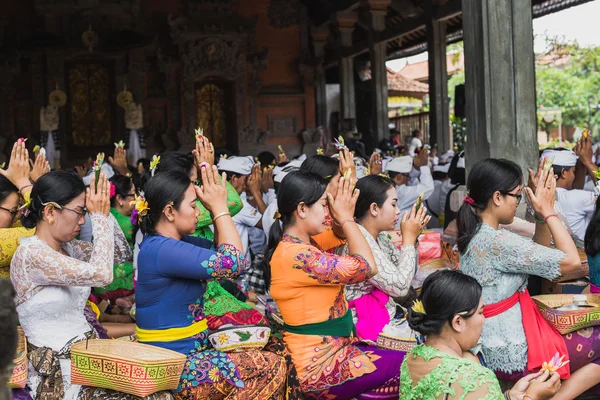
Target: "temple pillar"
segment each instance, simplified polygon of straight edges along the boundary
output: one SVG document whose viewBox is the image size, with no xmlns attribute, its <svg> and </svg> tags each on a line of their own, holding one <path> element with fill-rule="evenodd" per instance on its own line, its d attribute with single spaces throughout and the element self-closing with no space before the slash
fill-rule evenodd
<svg viewBox="0 0 600 400">
<path fill-rule="evenodd" d="M 361 3 L 369 9 L 368 16 L 368 36 L 371 71 L 371 102 L 372 110 L 371 127 L 373 136 L 367 146 L 369 153 L 381 140 L 389 137 L 388 94 L 387 71 L 386 65 L 387 57 L 387 42 L 383 41 L 379 41 L 379 33 L 386 29 L 385 18 L 387 12 L 387 8 L 391 4 L 391 0 L 365 0 Z"/>
<path fill-rule="evenodd" d="M 314 83 L 315 87 L 316 117 L 316 122 L 317 126 L 321 126 L 327 128 L 327 113 L 326 80 L 325 71 L 323 65 L 323 60 L 325 47 L 328 36 L 328 28 L 314 28 L 311 33 L 314 46 L 315 57 L 318 61 L 318 64 L 316 68 L 315 79 Z"/>
<path fill-rule="evenodd" d="M 430 20 L 427 27 L 428 66 L 429 70 L 429 101 L 430 105 L 429 120 L 429 141 L 432 146 L 437 144 L 439 152 L 443 153 L 453 148 L 453 143 L 450 131 L 450 116 L 448 96 L 448 78 L 446 56 L 446 25 L 445 21 Z"/>
<path fill-rule="evenodd" d="M 535 70 L 533 44 L 532 11 L 531 0 L 462 0 L 465 56 L 466 109 L 468 138 L 466 145 L 466 161 L 468 170 L 478 161 L 486 157 L 507 158 L 519 164 L 525 173 L 527 168 L 535 166 L 538 158 L 535 79 Z"/>
<path fill-rule="evenodd" d="M 352 56 L 342 56 L 339 62 L 340 98 L 341 120 L 356 118 L 355 87 L 354 89 L 354 60 Z M 352 33 L 354 29 L 354 25 L 357 20 L 357 15 L 353 12 L 338 12 L 336 15 L 336 20 L 340 33 L 339 45 L 342 49 L 351 47 L 352 43 Z"/>
</svg>

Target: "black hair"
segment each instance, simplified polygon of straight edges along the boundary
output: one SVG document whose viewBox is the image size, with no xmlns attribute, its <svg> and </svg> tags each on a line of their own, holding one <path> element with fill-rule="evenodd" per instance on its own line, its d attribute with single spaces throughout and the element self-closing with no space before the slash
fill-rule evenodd
<svg viewBox="0 0 600 400">
<path fill-rule="evenodd" d="M 178 171 L 183 172 L 189 177 L 194 167 L 194 158 L 191 153 L 175 152 L 165 152 L 160 155 L 160 162 L 156 170 L 155 174 L 164 173 L 162 172 Z"/>
<path fill-rule="evenodd" d="M 443 180 L 447 178 L 448 176 L 448 174 L 442 171 L 433 171 L 432 174 L 433 179 L 436 180 Z"/>
<path fill-rule="evenodd" d="M 18 323 L 18 316 L 16 311 L 14 299 L 15 291 L 9 279 L 0 279 L 0 337 L 2 337 L 0 348 L 0 371 L 6 371 L 8 367 L 14 359 L 18 343 L 17 327 Z"/>
<path fill-rule="evenodd" d="M 4 202 L 7 198 L 9 196 L 14 193 L 18 193 L 19 189 L 8 179 L 0 174 L 0 203 Z"/>
<path fill-rule="evenodd" d="M 159 221 L 165 207 L 172 202 L 175 209 L 179 208 L 185 196 L 185 193 L 191 183 L 188 174 L 181 171 L 170 171 L 155 175 L 150 179 L 146 185 L 144 195 L 145 199 L 148 203 L 149 210 L 146 215 L 141 218 L 140 228 L 144 234 L 152 235 L 156 235 L 156 225 Z"/>
<path fill-rule="evenodd" d="M 553 169 L 555 175 L 559 177 L 557 178 L 561 180 L 563 171 L 568 171 L 573 168 L 575 168 L 576 167 L 571 167 L 555 165 L 552 165 L 552 169 Z"/>
<path fill-rule="evenodd" d="M 593 257 L 600 253 L 600 196 L 596 201 L 596 206 L 595 211 L 590 221 L 585 234 L 584 241 L 584 245 L 585 251 L 588 256 Z"/>
<path fill-rule="evenodd" d="M 340 173 L 339 168 L 339 161 L 333 158 L 323 155 L 313 155 L 304 160 L 300 168 L 300 169 L 305 171 L 314 173 L 322 177 L 328 182 L 336 175 Z"/>
<path fill-rule="evenodd" d="M 372 203 L 378 204 L 376 205 L 381 208 L 387 199 L 387 191 L 395 186 L 392 180 L 386 177 L 377 175 L 369 175 L 358 180 L 356 187 L 360 192 L 355 208 L 354 217 L 358 220 L 362 219 L 369 211 Z"/>
<path fill-rule="evenodd" d="M 291 172 L 285 176 L 279 186 L 277 201 L 278 211 L 280 215 L 279 221 L 275 220 L 269 232 L 268 245 L 262 265 L 264 279 L 267 291 L 269 289 L 271 281 L 271 269 L 270 264 L 273 254 L 283 235 L 283 231 L 292 221 L 293 216 L 299 204 L 303 203 L 310 206 L 316 203 L 322 196 L 326 189 L 328 183 L 325 179 L 314 173 L 302 170 L 299 170 Z"/>
<path fill-rule="evenodd" d="M 53 202 L 60 206 L 64 206 L 69 203 L 78 196 L 85 192 L 86 187 L 81 178 L 75 172 L 57 171 L 52 171 L 40 177 L 33 185 L 31 193 L 31 204 L 29 207 L 29 212 L 26 217 L 25 212 L 21 217 L 21 222 L 24 227 L 30 229 L 34 228 L 38 221 L 42 220 L 42 213 L 46 203 Z"/>
<path fill-rule="evenodd" d="M 462 317 L 469 318 L 477 312 L 482 294 L 482 288 L 475 278 L 454 270 L 444 270 L 435 272 L 427 277 L 424 282 L 418 299 L 422 302 L 425 314 L 415 311 L 409 306 L 407 320 L 410 327 L 423 335 L 439 335 L 446 323 L 451 324 L 454 317 L 460 313 L 467 313 Z"/>
<path fill-rule="evenodd" d="M 489 201 L 495 192 L 499 192 L 503 194 L 507 194 L 522 184 L 523 177 L 522 172 L 519 166 L 513 162 L 505 159 L 497 159 L 490 158 L 479 161 L 475 164 L 469 175 L 467 187 L 469 197 L 474 200 L 474 205 L 470 205 L 465 203 L 460 207 L 457 217 L 457 224 L 458 232 L 457 245 L 460 253 L 463 254 L 474 235 L 476 234 L 482 221 L 478 214 L 478 210 L 486 210 Z"/>
<path fill-rule="evenodd" d="M 143 166 L 145 171 L 149 171 L 150 167 L 150 159 L 146 158 L 140 158 L 137 162 L 135 166 L 137 170 L 137 167 L 141 162 Z"/>
<path fill-rule="evenodd" d="M 264 151 L 260 153 L 259 153 L 257 157 L 259 162 L 260 162 L 261 166 L 276 165 L 277 165 L 276 160 L 276 156 L 272 153 L 268 151 Z"/>
<path fill-rule="evenodd" d="M 121 175 L 115 174 L 110 180 L 111 184 L 115 185 L 115 195 L 110 199 L 111 203 L 111 207 L 115 208 L 117 204 L 117 200 L 116 196 L 119 195 L 124 199 L 127 200 L 126 196 L 130 194 L 131 187 L 133 182 L 131 178 Z M 128 200 L 131 201 L 135 199 L 131 198 Z"/>
<path fill-rule="evenodd" d="M 457 166 L 461 156 L 464 156 L 464 151 L 462 152 L 456 153 L 450 163 L 448 174 L 452 184 L 457 185 L 466 185 L 466 173 L 465 168 L 460 168 Z"/>
<path fill-rule="evenodd" d="M 418 137 L 421 133 L 422 132 L 418 129 L 416 129 L 412 131 L 412 137 Z"/>
<path fill-rule="evenodd" d="M 219 170 L 219 174 L 222 174 L 224 171 L 226 174 L 226 178 L 228 182 L 231 182 L 232 178 L 236 177 L 237 178 L 241 178 L 239 177 L 246 176 L 241 174 L 225 170 Z"/>
</svg>

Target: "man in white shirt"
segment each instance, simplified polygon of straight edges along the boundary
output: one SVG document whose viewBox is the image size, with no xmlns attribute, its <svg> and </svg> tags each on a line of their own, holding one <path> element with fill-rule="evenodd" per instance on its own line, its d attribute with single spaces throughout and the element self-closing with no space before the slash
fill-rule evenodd
<svg viewBox="0 0 600 400">
<path fill-rule="evenodd" d="M 575 169 L 578 159 L 577 155 L 573 151 L 565 149 L 548 149 L 543 152 L 541 157 L 552 159 L 554 173 L 558 177 L 556 199 L 559 204 L 576 240 L 581 245 L 584 239 L 587 227 L 595 211 L 596 195 L 594 192 L 572 188 L 575 177 Z"/>
<path fill-rule="evenodd" d="M 433 166 L 433 175 L 435 189 L 429 199 L 424 202 L 432 218 L 428 226 L 431 228 L 443 228 L 443 217 L 447 194 L 453 186 L 450 181 L 448 174 L 450 164 L 439 166 Z"/>
<path fill-rule="evenodd" d="M 423 135 L 420 130 L 417 129 L 412 132 L 412 138 L 411 138 L 409 143 L 408 152 L 409 156 L 414 157 L 416 154 L 417 150 L 421 148 L 423 146 L 422 142 L 423 138 Z"/>
<path fill-rule="evenodd" d="M 240 235 L 242 242 L 244 254 L 247 260 L 251 260 L 250 244 L 250 230 L 254 228 L 262 229 L 262 214 L 266 209 L 266 205 L 262 197 L 260 173 L 260 169 L 254 168 L 254 160 L 250 157 L 232 157 L 228 158 L 221 158 L 217 166 L 220 172 L 226 172 L 230 183 L 238 193 L 243 203 L 243 207 L 241 211 L 233 217 L 234 223 Z M 252 201 L 256 206 L 250 205 Z"/>
<path fill-rule="evenodd" d="M 429 199 L 435 189 L 434 183 L 428 163 L 429 152 L 424 148 L 417 157 L 413 158 L 409 156 L 398 157 L 388 162 L 385 167 L 385 171 L 395 183 L 398 196 L 397 206 L 400 210 L 402 215 L 410 210 L 420 195 L 423 194 L 423 201 Z M 414 167 L 420 171 L 420 180 L 413 185 L 408 185 L 410 173 Z"/>
</svg>

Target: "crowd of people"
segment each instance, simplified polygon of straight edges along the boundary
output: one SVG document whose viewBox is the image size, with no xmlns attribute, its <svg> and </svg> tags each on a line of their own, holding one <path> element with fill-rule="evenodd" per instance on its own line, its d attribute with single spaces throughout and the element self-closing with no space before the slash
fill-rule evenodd
<svg viewBox="0 0 600 400">
<path fill-rule="evenodd" d="M 331 154 L 304 154 L 289 160 L 284 151 L 249 156 L 219 155 L 208 139 L 200 134 L 190 152 L 166 152 L 127 166 L 126 150 L 118 144 L 108 162 L 72 171 L 51 171 L 42 150 L 30 155 L 25 138 L 15 143 L 6 169 L 0 169 L 0 329 L 0 391 L 4 390 L 11 373 L 18 324 L 27 339 L 29 369 L 26 387 L 12 390 L 14 399 L 135 399 L 134 395 L 71 383 L 70 353 L 72 344 L 92 338 L 134 341 L 184 354 L 186 358 L 178 388 L 152 394 L 150 399 L 484 399 L 573 399 L 586 391 L 600 388 L 600 327 L 590 327 L 561 336 L 540 314 L 527 287 L 531 276 L 551 280 L 582 276 L 581 251 L 587 253 L 592 293 L 600 293 L 600 218 L 595 160 L 590 136 L 584 136 L 573 150 L 550 149 L 540 153 L 539 165 L 524 179 L 521 167 L 505 159 L 486 159 L 474 164 L 466 180 L 464 152 L 447 151 L 439 156 L 414 133 L 405 155 L 376 152 L 367 160 L 357 157 L 341 142 Z M 461 267 L 433 272 L 416 288 L 415 277 L 419 272 L 419 238 L 427 227 L 455 235 Z M 215 348 L 208 335 L 226 326 L 270 326 L 271 336 L 263 349 L 224 353 Z M 379 335 L 404 324 L 412 331 L 418 344 L 408 352 L 377 346 Z M 565 363 L 548 372 L 544 367 L 558 353 Z M 388 232 L 399 229 L 403 243 L 398 247 Z M 524 198 L 528 209 L 521 214 L 519 206 Z"/>
</svg>

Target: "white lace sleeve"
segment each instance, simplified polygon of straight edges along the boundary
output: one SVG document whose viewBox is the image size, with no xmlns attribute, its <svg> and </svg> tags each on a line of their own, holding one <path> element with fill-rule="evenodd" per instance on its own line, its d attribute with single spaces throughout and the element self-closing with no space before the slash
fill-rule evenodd
<svg viewBox="0 0 600 400">
<path fill-rule="evenodd" d="M 113 215 L 108 216 L 109 223 L 112 227 L 113 234 L 110 236 L 114 236 L 114 265 L 132 260 L 133 255 L 132 251 L 117 221 Z M 93 250 L 93 243 L 85 241 L 75 240 L 70 243 L 73 249 L 73 257 L 83 261 L 89 261 Z M 97 235 L 94 226 L 93 229 L 93 240 L 96 241 Z M 92 226 L 94 221 L 92 218 Z M 103 233 L 99 233 L 101 236 Z"/>
<path fill-rule="evenodd" d="M 24 241 L 15 255 L 11 263 L 11 279 L 17 293 L 16 302 L 20 304 L 31 297 L 46 286 L 89 286 L 100 287 L 110 284 L 113 279 L 113 259 L 114 247 L 113 240 L 114 230 L 107 217 L 96 213 L 91 216 L 95 240 L 93 246 L 87 243 L 85 251 L 78 243 L 72 242 L 65 244 L 64 248 L 71 256 L 65 255 L 55 250 L 36 237 Z M 92 248 L 87 262 L 82 260 L 86 255 L 87 246 Z"/>
<path fill-rule="evenodd" d="M 402 297 L 407 295 L 416 270 L 417 262 L 417 251 L 414 246 L 405 248 L 400 251 L 396 248 L 385 232 L 378 236 L 379 246 L 371 246 L 378 270 L 378 273 L 369 280 L 371 284 L 392 297 Z"/>
</svg>

